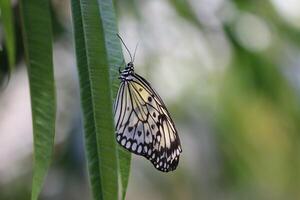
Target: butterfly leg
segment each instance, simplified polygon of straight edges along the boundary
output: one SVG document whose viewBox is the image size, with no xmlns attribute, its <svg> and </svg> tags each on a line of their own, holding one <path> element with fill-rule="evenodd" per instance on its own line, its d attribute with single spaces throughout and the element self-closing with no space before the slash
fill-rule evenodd
<svg viewBox="0 0 300 200">
<path fill-rule="evenodd" d="M 121 74 L 121 69 L 122 65 L 126 64 L 125 63 L 124 59 L 121 64 L 120 64 L 118 69 L 120 74 Z"/>
</svg>

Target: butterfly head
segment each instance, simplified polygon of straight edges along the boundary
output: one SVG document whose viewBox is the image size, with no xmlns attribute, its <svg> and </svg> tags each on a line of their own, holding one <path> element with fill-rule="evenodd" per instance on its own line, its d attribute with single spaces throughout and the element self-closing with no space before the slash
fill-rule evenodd
<svg viewBox="0 0 300 200">
<path fill-rule="evenodd" d="M 133 71 L 134 70 L 134 66 L 132 61 L 130 62 L 126 65 L 125 70 L 129 70 Z"/>
</svg>

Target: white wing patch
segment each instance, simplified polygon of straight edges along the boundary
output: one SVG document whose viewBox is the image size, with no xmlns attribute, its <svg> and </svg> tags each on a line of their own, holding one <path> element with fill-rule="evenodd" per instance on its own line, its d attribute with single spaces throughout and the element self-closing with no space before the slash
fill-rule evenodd
<svg viewBox="0 0 300 200">
<path fill-rule="evenodd" d="M 137 74 L 134 74 L 120 85 L 114 107 L 115 125 L 116 136 L 118 143 L 131 152 L 145 157 L 150 160 L 157 169 L 166 172 L 175 170 L 179 161 L 179 156 L 182 151 L 179 138 L 174 124 L 163 102 L 157 93 L 152 88 L 148 82 Z"/>
</svg>

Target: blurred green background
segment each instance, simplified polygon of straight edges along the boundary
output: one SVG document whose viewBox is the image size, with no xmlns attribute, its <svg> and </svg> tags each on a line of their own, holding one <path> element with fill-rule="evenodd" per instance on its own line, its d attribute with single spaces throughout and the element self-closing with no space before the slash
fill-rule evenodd
<svg viewBox="0 0 300 200">
<path fill-rule="evenodd" d="M 178 169 L 174 172 L 166 174 L 157 171 L 150 162 L 141 157 L 133 156 L 127 198 L 131 200 L 150 199 L 213 199 L 300 199 L 300 103 L 299 99 L 300 87 L 300 0 L 168 0 L 117 0 L 115 5 L 117 11 L 120 34 L 132 52 L 138 41 L 139 43 L 135 64 L 136 72 L 148 79 L 165 101 L 174 120 L 181 139 L 183 150 Z M 78 200 L 91 198 L 87 178 L 87 172 L 83 149 L 83 140 L 79 98 L 78 80 L 75 62 L 70 11 L 70 2 L 66 0 L 52 0 L 53 25 L 55 34 L 54 49 L 54 58 L 58 105 L 55 156 L 41 196 L 43 200 L 63 200 L 67 199 Z M 17 55 L 16 69 L 7 80 L 8 63 L 3 38 L 3 29 L 0 25 L 0 78 L 2 82 L 0 93 L 0 200 L 29 199 L 31 186 L 32 134 L 29 89 L 20 34 L 20 24 L 18 16 L 18 1 L 12 1 L 16 13 L 15 20 Z"/>
</svg>

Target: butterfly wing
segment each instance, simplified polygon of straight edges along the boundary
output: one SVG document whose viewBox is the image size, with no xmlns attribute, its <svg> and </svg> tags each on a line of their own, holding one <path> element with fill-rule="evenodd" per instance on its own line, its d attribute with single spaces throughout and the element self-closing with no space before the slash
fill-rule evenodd
<svg viewBox="0 0 300 200">
<path fill-rule="evenodd" d="M 145 79 L 135 73 L 129 80 L 121 83 L 115 103 L 114 109 L 115 111 L 115 120 L 117 141 L 126 149 L 136 154 L 141 155 L 149 159 L 156 168 L 165 172 L 174 170 L 177 167 L 179 159 L 179 155 L 182 151 L 179 138 L 174 124 L 161 98 L 157 93 Z"/>
</svg>

